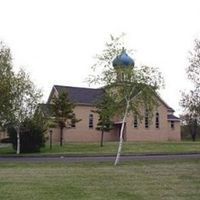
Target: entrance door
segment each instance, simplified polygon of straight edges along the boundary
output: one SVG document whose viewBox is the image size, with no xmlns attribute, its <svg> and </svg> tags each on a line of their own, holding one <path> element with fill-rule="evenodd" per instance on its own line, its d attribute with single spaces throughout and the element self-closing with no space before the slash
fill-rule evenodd
<svg viewBox="0 0 200 200">
<path fill-rule="evenodd" d="M 115 131 L 117 138 L 118 142 L 120 138 L 120 134 L 122 123 L 118 123 L 116 124 L 115 125 L 115 130 L 117 131 Z M 124 128 L 123 132 L 123 136 L 122 136 L 124 141 L 126 141 L 126 122 Z"/>
</svg>

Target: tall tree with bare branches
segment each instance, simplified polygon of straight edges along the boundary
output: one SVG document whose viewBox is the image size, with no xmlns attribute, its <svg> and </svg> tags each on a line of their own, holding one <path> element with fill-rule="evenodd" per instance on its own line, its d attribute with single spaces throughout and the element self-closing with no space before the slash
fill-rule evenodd
<svg viewBox="0 0 200 200">
<path fill-rule="evenodd" d="M 93 67 L 94 71 L 96 70 L 99 74 L 94 74 L 89 77 L 89 83 L 97 83 L 106 86 L 105 89 L 111 98 L 115 105 L 115 115 L 118 116 L 121 121 L 120 137 L 118 149 L 114 165 L 118 164 L 122 148 L 123 140 L 123 134 L 126 122 L 128 116 L 133 113 L 141 119 L 144 117 L 141 108 L 145 108 L 148 112 L 150 117 L 152 112 L 156 105 L 156 100 L 155 96 L 156 92 L 160 87 L 163 83 L 163 79 L 160 73 L 157 69 L 151 67 L 145 66 L 138 67 L 133 65 L 135 61 L 127 62 L 127 58 L 125 58 L 125 63 L 120 60 L 116 62 L 113 60 L 121 57 L 128 57 L 127 52 L 133 52 L 125 49 L 123 40 L 124 38 L 124 34 L 120 35 L 122 36 L 116 37 L 110 36 L 110 41 L 106 43 L 106 46 L 101 55 L 96 55 L 97 61 Z"/>
</svg>

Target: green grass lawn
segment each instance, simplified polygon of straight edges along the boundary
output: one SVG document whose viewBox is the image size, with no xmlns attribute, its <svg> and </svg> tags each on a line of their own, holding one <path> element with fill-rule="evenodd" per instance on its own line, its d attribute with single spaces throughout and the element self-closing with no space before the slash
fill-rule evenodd
<svg viewBox="0 0 200 200">
<path fill-rule="evenodd" d="M 195 160 L 185 161 L 168 161 L 164 162 L 157 161 L 127 162 L 116 167 L 115 167 L 110 163 L 83 163 L 76 164 L 54 163 L 39 163 L 35 164 L 11 163 L 0 163 L 0 199 L 5 200 L 25 200 L 29 199 L 34 200 L 114 200 L 199 200 L 200 196 L 200 160 Z"/>
<path fill-rule="evenodd" d="M 123 154 L 140 153 L 171 153 L 190 152 L 200 152 L 200 142 L 163 142 L 159 143 L 147 142 L 124 142 L 122 150 Z M 55 153 L 76 154 L 115 154 L 117 150 L 118 144 L 117 142 L 109 142 L 105 143 L 104 147 L 100 147 L 98 143 L 86 143 L 88 144 L 80 143 L 73 143 L 65 144 L 62 148 L 58 145 L 54 145 L 52 150 L 50 150 L 48 145 L 45 146 L 47 147 L 43 149 L 42 148 L 41 153 Z"/>
<path fill-rule="evenodd" d="M 152 142 L 124 142 L 122 152 L 124 154 L 128 154 L 135 153 L 133 154 L 146 153 L 171 153 L 192 152 L 200 152 L 200 144 L 199 140 L 198 142 L 184 141 L 186 142 L 156 142 L 158 143 Z M 55 144 L 51 150 L 50 151 L 49 144 L 47 143 L 45 148 L 42 148 L 40 154 L 66 154 L 71 155 L 79 154 L 77 155 L 84 154 L 90 155 L 99 154 L 115 154 L 117 150 L 118 143 L 116 142 L 107 142 L 103 145 L 105 146 L 100 148 L 99 143 L 70 143 L 64 144 L 63 147 L 59 147 L 61 146 Z M 0 148 L 0 155 L 12 154 L 15 153 L 12 149 L 11 145 L 8 147 L 4 147 Z"/>
</svg>

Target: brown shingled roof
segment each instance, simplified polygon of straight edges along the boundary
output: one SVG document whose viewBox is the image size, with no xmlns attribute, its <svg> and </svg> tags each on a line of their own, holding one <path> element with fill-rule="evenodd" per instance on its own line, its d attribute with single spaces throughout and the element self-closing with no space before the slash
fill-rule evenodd
<svg viewBox="0 0 200 200">
<path fill-rule="evenodd" d="M 102 97 L 103 93 L 104 92 L 102 88 L 95 89 L 93 88 L 84 88 L 80 87 L 62 86 L 56 85 L 54 86 L 58 93 L 68 92 L 69 98 L 73 103 L 80 104 L 85 104 L 92 105 L 96 103 Z"/>
</svg>

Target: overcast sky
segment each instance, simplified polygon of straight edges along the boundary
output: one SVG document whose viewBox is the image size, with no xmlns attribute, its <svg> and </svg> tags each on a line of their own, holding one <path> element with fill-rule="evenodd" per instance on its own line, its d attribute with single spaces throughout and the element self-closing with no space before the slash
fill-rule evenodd
<svg viewBox="0 0 200 200">
<path fill-rule="evenodd" d="M 200 0 L 90 0 L 0 0 L 0 39 L 11 48 L 13 58 L 14 70 L 22 67 L 30 74 L 32 79 L 40 89 L 42 87 L 45 102 L 51 89 L 54 84 L 89 87 L 85 80 L 91 72 L 91 65 L 95 62 L 94 58 L 95 54 L 101 53 L 105 43 L 108 39 L 110 34 L 118 35 L 123 32 L 127 34 L 126 39 L 129 48 L 134 49 L 133 56 L 137 66 L 143 64 L 156 67 L 161 71 L 165 79 L 165 88 L 160 93 L 162 98 L 179 113 L 181 111 L 179 106 L 180 96 L 180 90 L 190 87 L 184 71 L 188 64 L 189 51 L 193 49 L 193 42 L 195 38 L 200 38 Z"/>
</svg>

